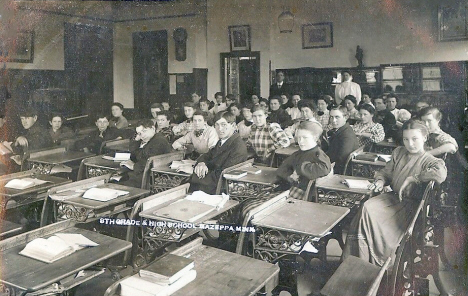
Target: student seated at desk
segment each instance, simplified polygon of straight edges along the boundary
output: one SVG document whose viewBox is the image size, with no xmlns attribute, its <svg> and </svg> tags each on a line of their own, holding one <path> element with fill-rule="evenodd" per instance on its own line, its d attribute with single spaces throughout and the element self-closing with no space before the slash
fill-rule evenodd
<svg viewBox="0 0 468 296">
<path fill-rule="evenodd" d="M 118 129 L 128 128 L 129 124 L 126 118 L 122 115 L 124 110 L 124 106 L 120 103 L 113 103 L 111 106 L 111 110 L 113 118 L 110 119 L 109 124 L 110 122 L 110 127 L 114 127 Z"/>
<path fill-rule="evenodd" d="M 316 112 L 317 108 L 315 104 L 312 100 L 302 100 L 298 102 L 298 107 L 301 112 L 302 116 L 300 119 L 296 120 L 296 122 L 292 125 L 288 127 L 284 130 L 293 143 L 294 142 L 294 138 L 298 128 L 301 122 L 306 121 L 316 122 L 319 123 L 316 119 Z"/>
<path fill-rule="evenodd" d="M 320 177 L 326 176 L 331 171 L 331 165 L 329 157 L 318 147 L 317 143 L 322 134 L 323 130 L 321 126 L 318 122 L 304 121 L 300 123 L 296 132 L 296 139 L 300 149 L 284 160 L 276 172 L 277 175 L 281 180 L 286 181 L 291 184 L 291 187 L 289 196 L 293 198 L 308 200 L 304 195 L 310 180 L 314 180 Z"/>
<path fill-rule="evenodd" d="M 157 124 L 157 117 L 158 113 L 162 111 L 162 105 L 159 103 L 154 103 L 150 106 L 150 110 L 152 118 L 151 119 L 154 125 L 156 126 Z"/>
<path fill-rule="evenodd" d="M 385 102 L 383 97 L 378 97 L 373 100 L 373 105 L 375 106 L 376 112 L 374 116 L 373 121 L 382 125 L 384 129 L 386 139 L 393 138 L 394 141 L 398 137 L 397 133 L 396 120 L 395 116 L 388 110 L 387 110 Z"/>
<path fill-rule="evenodd" d="M 327 132 L 328 144 L 324 140 L 322 143 L 322 147 L 329 157 L 331 162 L 335 162 L 334 172 L 337 174 L 345 174 L 344 170 L 348 156 L 359 147 L 358 144 L 358 140 L 353 130 L 347 122 L 348 116 L 347 108 L 340 106 L 339 107 L 335 107 L 330 110 L 330 125 L 331 129 Z"/>
<path fill-rule="evenodd" d="M 284 129 L 293 124 L 291 117 L 286 111 L 285 109 L 281 108 L 281 97 L 279 96 L 274 96 L 269 99 L 270 112 L 268 115 L 267 121 L 271 123 L 278 123 L 282 129 Z"/>
<path fill-rule="evenodd" d="M 199 102 L 199 107 L 200 111 L 204 113 L 205 119 L 208 125 L 212 126 L 213 124 L 214 115 L 211 111 L 210 113 L 210 102 L 206 99 L 202 98 Z"/>
<path fill-rule="evenodd" d="M 238 132 L 242 139 L 247 140 L 248 136 L 249 136 L 251 131 L 251 127 L 253 123 L 252 115 L 252 111 L 253 105 L 250 103 L 246 103 L 248 104 L 243 105 L 241 109 L 242 113 L 243 120 L 238 123 L 237 126 Z"/>
<path fill-rule="evenodd" d="M 219 139 L 216 130 L 212 127 L 207 124 L 206 120 L 205 113 L 198 110 L 193 114 L 193 123 L 194 129 L 188 133 L 184 136 L 176 140 L 172 145 L 173 148 L 177 150 L 184 150 L 186 147 L 186 145 L 193 145 L 194 153 L 197 156 L 208 152 L 211 148 L 215 146 Z"/>
<path fill-rule="evenodd" d="M 201 156 L 197 160 L 197 162 L 192 170 L 193 172 L 190 183 L 190 192 L 200 190 L 210 194 L 215 194 L 218 181 L 221 176 L 222 171 L 227 168 L 247 160 L 248 156 L 246 145 L 239 135 L 236 131 L 235 116 L 228 112 L 219 112 L 215 118 L 215 128 L 219 138 L 217 145 Z"/>
<path fill-rule="evenodd" d="M 185 119 L 179 124 L 173 127 L 173 132 L 176 137 L 180 137 L 185 135 L 191 131 L 193 130 L 193 115 L 195 111 L 196 108 L 194 103 L 192 102 L 185 102 L 183 106 L 184 113 Z"/>
<path fill-rule="evenodd" d="M 128 175 L 129 179 L 122 182 L 124 185 L 134 187 L 141 187 L 142 177 L 147 160 L 152 156 L 170 153 L 172 149 L 171 146 L 166 139 L 161 133 L 156 133 L 156 129 L 150 119 L 145 119 L 138 122 L 136 126 L 136 137 L 130 141 L 130 145 L 131 159 L 123 162 L 120 165 L 129 169 Z"/>
<path fill-rule="evenodd" d="M 168 111 L 164 110 L 159 112 L 158 111 L 156 122 L 156 133 L 161 133 L 166 139 L 170 144 L 172 144 L 174 140 L 175 136 L 172 130 L 172 126 L 170 125 L 172 116 Z"/>
<path fill-rule="evenodd" d="M 419 111 L 420 119 L 425 123 L 429 131 L 429 135 L 427 143 L 427 153 L 436 156 L 442 155 L 446 153 L 451 154 L 456 153 L 458 149 L 458 145 L 456 141 L 453 137 L 441 130 L 440 126 L 440 122 L 442 118 L 442 114 L 437 108 L 433 107 L 427 107 Z"/>
<path fill-rule="evenodd" d="M 96 119 L 95 124 L 98 129 L 90 133 L 85 139 L 75 142 L 75 150 L 81 150 L 85 152 L 99 153 L 100 147 L 104 141 L 112 140 L 121 138 L 121 132 L 117 128 L 113 127 L 109 127 L 108 115 L 103 114 L 99 114 L 95 117 Z"/>
<path fill-rule="evenodd" d="M 62 115 L 57 113 L 53 113 L 49 118 L 49 123 L 51 126 L 50 130 L 49 128 L 49 133 L 52 139 L 54 145 L 59 145 L 61 144 L 61 140 L 65 139 L 69 139 L 73 138 L 75 134 L 74 133 L 69 127 L 63 126 L 62 125 L 64 121 L 64 119 Z"/>
<path fill-rule="evenodd" d="M 254 106 L 252 110 L 253 120 L 254 123 L 251 127 L 251 132 L 247 141 L 247 146 L 253 150 L 256 156 L 256 162 L 266 164 L 270 164 L 272 155 L 275 150 L 280 147 L 285 148 L 291 144 L 287 134 L 282 129 L 278 123 L 267 123 L 264 109 L 260 106 Z"/>
<path fill-rule="evenodd" d="M 365 146 L 367 152 L 372 143 L 377 143 L 383 141 L 385 138 L 385 134 L 384 129 L 382 125 L 373 121 L 373 119 L 375 112 L 375 108 L 369 104 L 364 104 L 360 106 L 359 114 L 360 112 L 361 122 L 357 123 L 352 127 L 359 141 L 359 146 Z"/>
<path fill-rule="evenodd" d="M 415 211 L 418 206 L 423 194 L 424 188 L 416 188 L 418 184 L 431 181 L 443 182 L 448 174 L 443 160 L 435 158 L 424 150 L 424 144 L 428 136 L 428 131 L 424 123 L 416 120 L 409 120 L 402 126 L 404 147 L 397 147 L 392 154 L 392 158 L 386 165 L 384 169 L 376 173 L 375 182 L 368 188 L 380 193 L 386 185 L 391 185 L 393 191 L 381 194 L 366 201 L 352 221 L 343 252 L 343 259 L 350 255 L 356 256 L 377 265 L 382 266 L 387 258 L 394 254 L 399 242 L 412 219 Z"/>
<path fill-rule="evenodd" d="M 352 95 L 346 95 L 344 99 L 343 103 L 349 113 L 347 122 L 351 125 L 353 125 L 360 121 L 360 116 L 359 112 L 356 108 L 357 104 L 356 98 Z"/>
</svg>

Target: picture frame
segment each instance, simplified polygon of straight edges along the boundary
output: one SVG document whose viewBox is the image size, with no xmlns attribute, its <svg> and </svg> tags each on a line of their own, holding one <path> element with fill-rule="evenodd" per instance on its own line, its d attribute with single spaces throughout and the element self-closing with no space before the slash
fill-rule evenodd
<svg viewBox="0 0 468 296">
<path fill-rule="evenodd" d="M 322 48 L 333 47 L 333 26 L 332 22 L 321 22 L 323 23 L 306 24 L 302 25 L 302 49 L 318 48 Z"/>
<path fill-rule="evenodd" d="M 438 37 L 439 41 L 451 41 L 468 40 L 468 5 L 461 3 L 457 6 L 442 6 L 442 5 L 438 7 Z"/>
<path fill-rule="evenodd" d="M 28 63 L 32 63 L 34 59 L 34 31 L 21 31 L 17 32 L 14 38 L 10 38 L 0 41 L 0 59 L 6 62 Z"/>
<path fill-rule="evenodd" d="M 250 26 L 248 25 L 241 25 L 237 26 L 229 26 L 228 28 L 229 32 L 230 48 L 231 52 L 234 51 L 250 51 L 251 49 L 251 45 Z"/>
</svg>

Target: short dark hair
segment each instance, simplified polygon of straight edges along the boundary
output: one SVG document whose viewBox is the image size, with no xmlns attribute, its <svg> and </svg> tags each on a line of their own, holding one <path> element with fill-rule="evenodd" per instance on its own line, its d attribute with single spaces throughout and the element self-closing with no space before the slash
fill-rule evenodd
<svg viewBox="0 0 468 296">
<path fill-rule="evenodd" d="M 147 128 L 155 127 L 153 121 L 150 119 L 143 119 L 139 121 L 138 121 L 135 127 L 136 128 L 140 126 L 144 126 L 142 127 Z M 160 115 L 159 112 L 158 115 Z"/>
<path fill-rule="evenodd" d="M 165 116 L 168 121 L 171 121 L 171 117 L 172 117 L 170 112 L 165 110 L 163 110 L 159 112 L 158 111 L 157 116 Z"/>
<path fill-rule="evenodd" d="M 196 116 L 203 116 L 205 122 L 207 120 L 206 116 L 207 116 L 206 112 L 204 112 L 200 110 L 196 110 L 193 115 L 193 117 Z"/>
<path fill-rule="evenodd" d="M 254 106 L 253 103 L 248 102 L 244 103 L 241 107 L 241 109 L 247 109 L 251 110 L 253 107 Z"/>
<path fill-rule="evenodd" d="M 30 106 L 28 106 L 23 108 L 22 108 L 19 113 L 19 116 L 22 117 L 31 117 L 38 116 L 38 111 Z"/>
<path fill-rule="evenodd" d="M 346 107 L 345 106 L 337 105 L 338 106 L 333 106 L 330 110 L 330 112 L 334 110 L 336 110 L 342 113 L 344 117 L 349 117 L 349 113 Z"/>
<path fill-rule="evenodd" d="M 438 121 L 440 121 L 441 120 L 443 116 L 441 112 L 438 108 L 434 107 L 425 107 L 419 111 L 418 116 L 420 118 L 427 115 L 432 114 L 434 118 Z"/>
<path fill-rule="evenodd" d="M 236 117 L 235 115 L 230 112 L 226 111 L 222 111 L 224 112 L 218 112 L 215 116 L 213 122 L 215 123 L 221 119 L 223 118 L 229 123 L 235 123 Z"/>
<path fill-rule="evenodd" d="M 395 98 L 395 99 L 398 104 L 399 99 L 398 98 L 394 93 L 391 93 L 387 95 L 387 100 L 390 98 Z"/>
<path fill-rule="evenodd" d="M 209 106 L 210 101 L 208 99 L 202 98 L 199 100 L 199 103 L 206 102 Z"/>
<path fill-rule="evenodd" d="M 223 97 L 224 100 L 224 97 L 224 96 L 222 92 L 216 92 L 214 96 L 216 98 L 218 96 L 219 96 Z"/>
<path fill-rule="evenodd" d="M 265 110 L 259 105 L 255 105 L 251 108 L 251 112 L 253 113 L 257 111 L 263 111 L 261 112 L 265 113 Z"/>
<path fill-rule="evenodd" d="M 317 108 L 315 102 L 312 100 L 307 99 L 303 100 L 300 100 L 298 103 L 298 109 L 301 110 L 303 108 L 309 108 L 311 111 L 316 112 Z"/>
<path fill-rule="evenodd" d="M 236 100 L 234 95 L 232 94 L 227 94 L 226 96 L 226 100 L 230 100 L 235 101 Z"/>
<path fill-rule="evenodd" d="M 238 107 L 236 108 L 240 109 L 240 104 L 239 104 L 235 102 L 233 103 L 228 107 L 228 111 L 231 112 L 231 108 L 234 107 Z"/>
<path fill-rule="evenodd" d="M 64 118 L 62 114 L 54 112 L 53 114 L 52 112 L 49 116 L 49 121 L 51 121 L 54 119 L 52 118 L 59 117 L 60 117 L 63 122 L 64 120 Z"/>
<path fill-rule="evenodd" d="M 196 108 L 195 105 L 196 104 L 190 101 L 187 101 L 183 103 L 183 107 L 190 107 L 194 109 Z"/>
<path fill-rule="evenodd" d="M 154 103 L 149 107 L 152 108 L 158 108 L 162 110 L 163 109 L 161 104 L 159 103 Z"/>
<path fill-rule="evenodd" d="M 429 133 L 429 132 L 424 122 L 414 119 L 410 119 L 404 123 L 401 130 L 402 130 L 402 133 L 405 130 L 417 129 L 420 130 L 423 136 L 427 136 Z"/>
<path fill-rule="evenodd" d="M 348 100 L 352 102 L 355 106 L 357 105 L 357 101 L 355 96 L 351 95 L 346 95 L 343 100 L 343 101 Z"/>
<path fill-rule="evenodd" d="M 281 97 L 282 96 L 276 95 L 272 96 L 271 96 L 269 100 L 269 102 L 270 104 L 272 100 L 278 100 L 279 104 L 280 103 L 282 102 Z"/>
<path fill-rule="evenodd" d="M 111 106 L 111 107 L 115 106 L 119 107 L 123 112 L 124 108 L 123 104 L 116 102 L 114 102 Z"/>
<path fill-rule="evenodd" d="M 328 106 L 331 102 L 331 98 L 332 100 L 331 96 L 327 95 L 324 95 L 320 96 L 317 100 L 317 101 L 319 100 L 323 100 L 327 105 Z"/>
<path fill-rule="evenodd" d="M 109 115 L 105 113 L 97 113 L 95 116 L 95 122 L 102 118 L 107 118 L 105 119 L 109 120 Z"/>
<path fill-rule="evenodd" d="M 266 103 L 268 107 L 269 101 L 265 98 L 261 98 L 263 97 L 259 98 L 259 103 L 262 102 Z"/>
<path fill-rule="evenodd" d="M 360 109 L 368 111 L 371 115 L 374 115 L 376 111 L 376 109 L 371 105 L 366 103 L 362 105 L 359 107 L 359 111 Z"/>
</svg>

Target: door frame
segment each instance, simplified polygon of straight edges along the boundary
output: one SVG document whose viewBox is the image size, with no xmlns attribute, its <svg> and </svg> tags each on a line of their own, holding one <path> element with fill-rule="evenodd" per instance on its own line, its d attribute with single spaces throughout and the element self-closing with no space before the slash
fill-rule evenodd
<svg viewBox="0 0 468 296">
<path fill-rule="evenodd" d="M 225 73 L 224 59 L 226 58 L 237 57 L 251 57 L 255 58 L 257 71 L 256 76 L 257 81 L 256 84 L 256 90 L 257 88 L 259 93 L 256 95 L 260 95 L 260 51 L 237 51 L 233 52 L 228 52 L 220 53 L 220 60 L 221 74 L 220 72 L 221 80 L 221 90 L 224 95 L 226 95 L 226 86 L 225 88 L 226 83 L 225 79 L 227 78 L 224 73 Z"/>
</svg>

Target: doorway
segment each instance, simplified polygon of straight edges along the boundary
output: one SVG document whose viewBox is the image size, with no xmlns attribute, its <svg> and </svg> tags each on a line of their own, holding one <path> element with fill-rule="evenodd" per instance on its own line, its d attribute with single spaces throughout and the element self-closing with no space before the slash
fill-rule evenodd
<svg viewBox="0 0 468 296">
<path fill-rule="evenodd" d="M 222 92 L 225 94 L 223 95 L 232 94 L 238 99 L 240 103 L 248 102 L 253 94 L 260 95 L 260 52 L 232 52 L 230 53 L 221 53 Z"/>
</svg>

